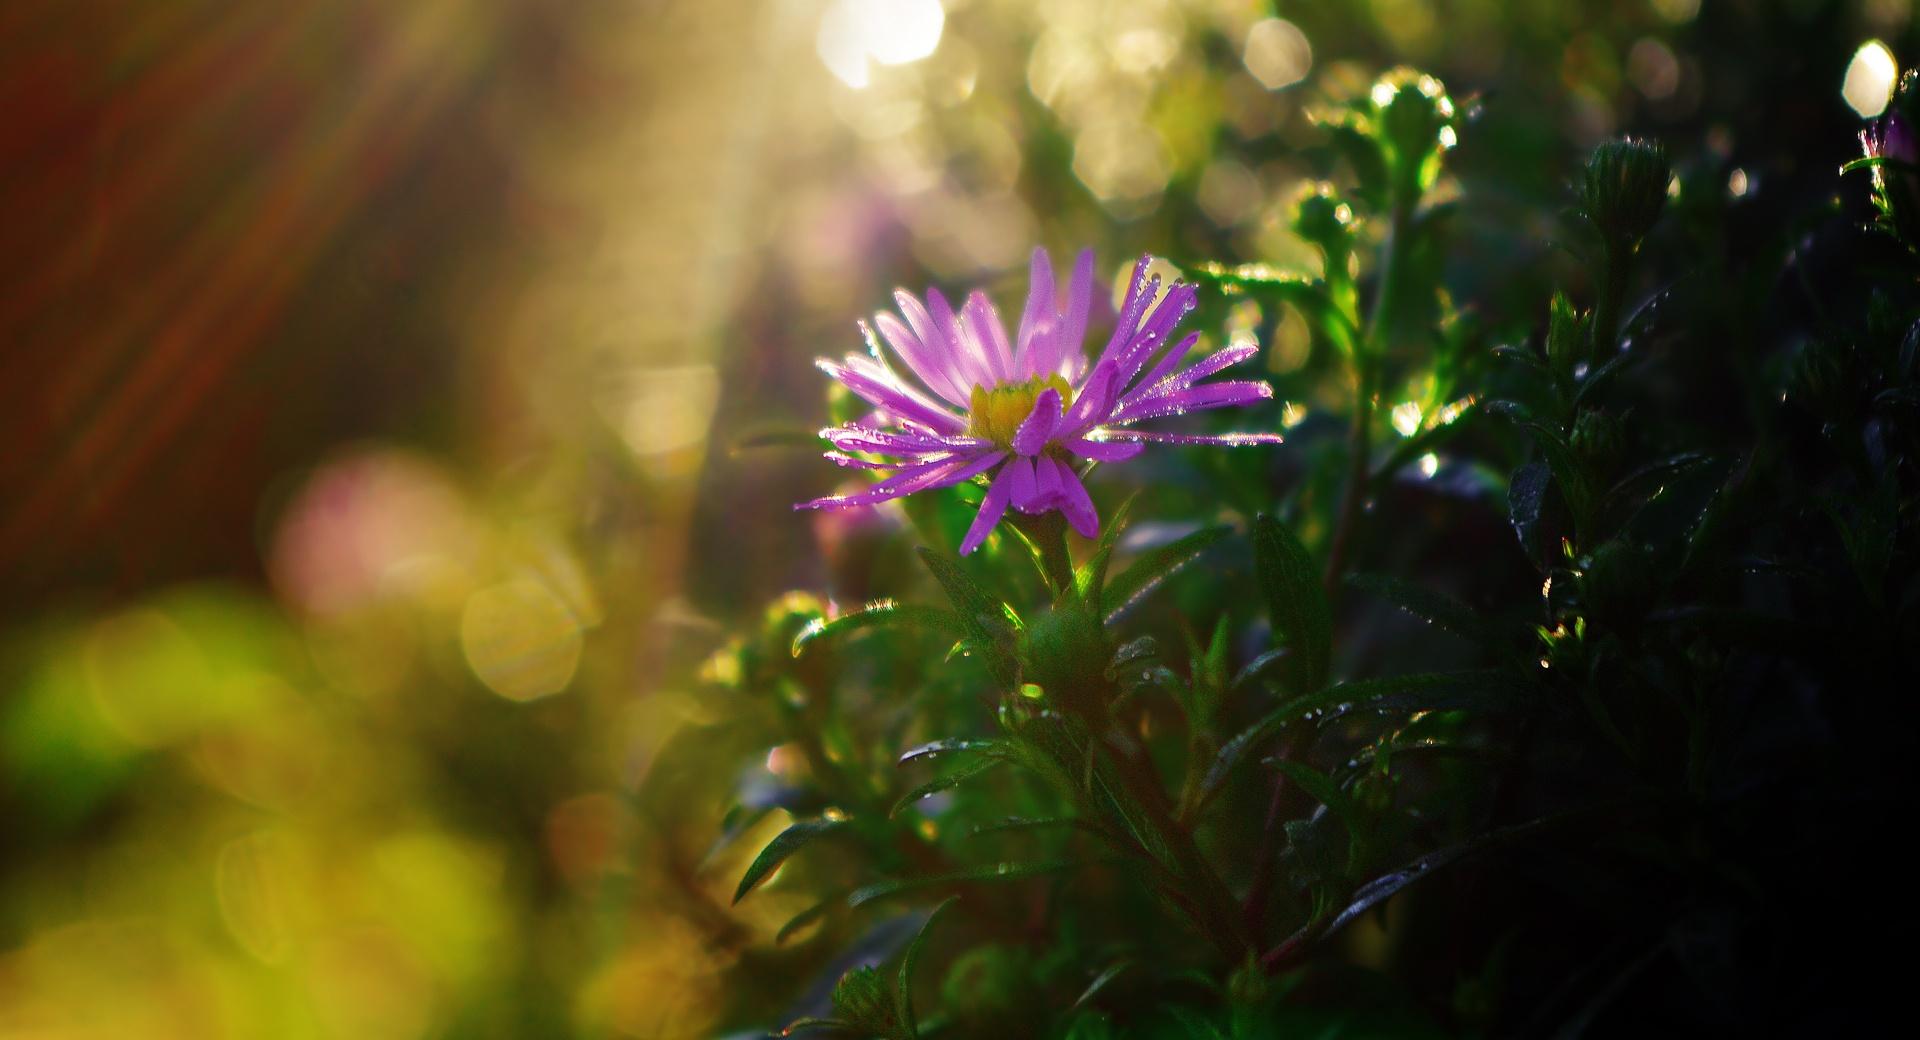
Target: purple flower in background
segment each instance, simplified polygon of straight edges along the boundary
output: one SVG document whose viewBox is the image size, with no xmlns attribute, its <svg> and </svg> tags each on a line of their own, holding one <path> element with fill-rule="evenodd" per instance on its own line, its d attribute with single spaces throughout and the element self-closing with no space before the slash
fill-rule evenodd
<svg viewBox="0 0 1920 1040">
<path fill-rule="evenodd" d="M 873 327 L 861 324 L 870 351 L 818 365 L 876 409 L 868 418 L 821 433 L 835 448 L 825 456 L 844 466 L 897 471 L 862 492 L 811 500 L 795 508 L 838 508 L 866 506 L 992 474 L 988 492 L 959 550 L 964 555 L 977 548 L 1009 507 L 1031 515 L 1058 509 L 1083 537 L 1098 535 L 1098 515 L 1075 467 L 1079 460 L 1122 461 L 1141 453 L 1145 442 L 1239 445 L 1280 442 L 1277 434 L 1194 435 L 1129 429 L 1136 422 L 1210 408 L 1244 405 L 1271 397 L 1269 384 L 1254 380 L 1200 381 L 1259 353 L 1255 345 L 1231 346 L 1180 368 L 1199 338 L 1196 332 L 1172 343 L 1176 323 L 1196 304 L 1194 286 L 1176 282 L 1161 295 L 1158 276 L 1147 278 L 1150 256 L 1139 259 L 1109 342 L 1090 365 L 1082 346 L 1094 300 L 1093 251 L 1081 252 L 1061 303 L 1046 251 L 1035 249 L 1027 304 L 1011 343 L 995 307 L 976 290 L 956 312 L 937 290 L 929 290 L 925 304 L 901 289 L 894 294 L 904 321 L 890 313 L 878 314 Z"/>
</svg>

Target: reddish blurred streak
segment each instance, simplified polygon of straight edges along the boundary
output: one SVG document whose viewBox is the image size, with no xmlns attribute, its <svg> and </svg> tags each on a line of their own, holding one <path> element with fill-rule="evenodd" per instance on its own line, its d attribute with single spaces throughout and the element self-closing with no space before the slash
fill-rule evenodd
<svg viewBox="0 0 1920 1040">
<path fill-rule="evenodd" d="M 200 411 L 243 358 L 266 345 L 294 289 L 343 224 L 416 155 L 421 136 L 477 66 L 459 0 L 347 3 L 318 0 L 255 5 L 199 0 L 126 6 L 31 0 L 0 13 L 0 255 L 0 393 L 7 393 L 0 446 L 0 577 L 60 545 L 90 545 L 124 517 L 130 483 L 200 420 L 216 448 L 247 449 L 232 433 L 237 417 Z"/>
</svg>

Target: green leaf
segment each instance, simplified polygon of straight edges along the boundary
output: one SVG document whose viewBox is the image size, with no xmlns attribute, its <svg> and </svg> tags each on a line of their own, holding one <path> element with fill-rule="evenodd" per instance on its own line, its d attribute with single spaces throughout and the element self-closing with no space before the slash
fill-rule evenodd
<svg viewBox="0 0 1920 1040">
<path fill-rule="evenodd" d="M 1490 634 L 1489 627 L 1483 619 L 1469 607 L 1446 595 L 1392 576 L 1372 574 L 1355 574 L 1348 577 L 1348 584 L 1387 600 L 1404 611 L 1436 627 L 1476 642 L 1486 642 Z"/>
<path fill-rule="evenodd" d="M 1106 678 L 1113 679 L 1128 666 L 1159 657 L 1160 652 L 1157 641 L 1151 636 L 1143 636 L 1126 643 L 1117 648 L 1106 669 Z"/>
<path fill-rule="evenodd" d="M 903 766 L 911 762 L 943 755 L 966 752 L 990 750 L 998 746 L 997 741 L 960 738 L 949 738 L 920 745 L 905 752 L 896 761 L 896 765 Z"/>
<path fill-rule="evenodd" d="M 1540 552 L 1537 546 L 1537 534 L 1551 475 L 1545 464 L 1535 461 L 1523 465 L 1510 476 L 1508 495 L 1510 522 L 1525 554 L 1538 567 L 1540 563 Z"/>
<path fill-rule="evenodd" d="M 1266 598 L 1274 629 L 1294 651 L 1293 660 L 1299 689 L 1313 690 L 1325 685 L 1330 667 L 1332 632 L 1331 611 L 1314 560 L 1290 530 L 1271 515 L 1262 515 L 1255 520 L 1253 536 L 1256 576 Z"/>
<path fill-rule="evenodd" d="M 1219 525 L 1197 531 L 1143 554 L 1112 580 L 1105 590 L 1102 601 L 1106 621 L 1110 623 L 1164 580 L 1190 563 L 1204 551 L 1232 533 L 1232 527 Z"/>
<path fill-rule="evenodd" d="M 773 839 L 759 854 L 745 872 L 733 897 L 733 903 L 737 903 L 791 855 L 817 838 L 846 826 L 847 820 L 822 818 L 796 822 Z"/>
<path fill-rule="evenodd" d="M 1358 807 L 1331 777 L 1301 763 L 1277 758 L 1268 760 L 1291 780 L 1326 807 L 1348 830 L 1351 840 L 1357 843 L 1364 841 L 1366 834 L 1366 822 Z"/>
<path fill-rule="evenodd" d="M 834 895 L 813 905 L 793 917 L 780 927 L 775 936 L 775 944 L 783 944 L 795 932 L 823 916 L 828 912 L 841 904 L 842 896 Z"/>
<path fill-rule="evenodd" d="M 1422 673 L 1344 683 L 1289 700 L 1225 743 L 1203 781 L 1202 790 L 1213 791 L 1252 747 L 1277 733 L 1286 723 L 1324 713 L 1331 718 L 1361 710 L 1398 710 L 1421 711 L 1505 707 L 1514 700 L 1522 686 L 1510 672 L 1489 669 L 1446 673 Z"/>
<path fill-rule="evenodd" d="M 1690 452 L 1674 455 L 1640 467 L 1619 480 L 1607 493 L 1607 500 L 1657 497 L 1665 488 L 1670 479 L 1711 461 L 1710 457 L 1701 453 Z"/>
<path fill-rule="evenodd" d="M 1022 880 L 1083 865 L 1082 861 L 1040 861 L 1023 863 L 1005 862 L 953 872 L 923 877 L 890 879 L 868 885 L 856 890 L 847 896 L 846 903 L 849 908 L 855 908 L 900 894 L 930 887 L 978 882 Z"/>
<path fill-rule="evenodd" d="M 894 989 L 894 999 L 896 1018 L 902 1027 L 905 1037 L 917 1038 L 919 1034 L 910 991 L 912 974 L 916 961 L 934 922 L 958 897 L 954 896 L 946 899 L 932 910 L 907 948 L 898 972 Z"/>
<path fill-rule="evenodd" d="M 970 778 L 991 769 L 1005 760 L 1000 756 L 992 755 L 975 759 L 966 763 L 949 773 L 917 786 L 899 799 L 890 811 L 889 816 L 896 816 L 909 806 L 935 793 L 952 788 Z"/>
<path fill-rule="evenodd" d="M 1129 958 L 1123 958 L 1109 966 L 1097 975 L 1068 1010 L 1070 1014 L 1087 1006 L 1097 995 L 1122 974 L 1134 966 L 1135 962 Z"/>
<path fill-rule="evenodd" d="M 1443 409 L 1444 419 L 1400 441 L 1386 459 L 1372 474 L 1371 481 L 1377 486 L 1391 480 L 1396 474 L 1421 456 L 1434 450 L 1471 425 L 1468 421 L 1479 412 L 1478 402 L 1470 401 Z"/>
<path fill-rule="evenodd" d="M 1113 554 L 1130 512 L 1132 504 L 1138 496 L 1137 492 L 1123 501 L 1102 529 L 1094 552 L 1087 562 L 1075 571 L 1075 592 L 1096 616 L 1104 616 L 1103 604 L 1107 571 Z"/>
<path fill-rule="evenodd" d="M 1293 651 L 1285 646 L 1264 652 L 1242 667 L 1227 686 L 1231 690 L 1240 688 L 1289 658 Z"/>
<path fill-rule="evenodd" d="M 817 618 L 807 624 L 795 637 L 792 644 L 792 655 L 797 658 L 814 643 L 863 629 L 893 625 L 904 625 L 925 628 L 952 638 L 961 638 L 966 633 L 960 617 L 951 611 L 923 606 L 900 604 L 890 599 L 872 601 L 859 609 L 833 619 Z"/>
<path fill-rule="evenodd" d="M 983 654 L 994 678 L 1003 685 L 1011 685 L 1017 677 L 1018 669 L 1012 651 L 1013 632 L 1021 625 L 1018 615 L 1011 608 L 968 575 L 956 558 L 922 547 L 918 551 L 924 563 L 942 587 L 958 612 L 967 640 Z"/>
<path fill-rule="evenodd" d="M 1264 264 L 1250 264 L 1231 267 L 1215 263 L 1204 263 L 1191 270 L 1194 281 L 1212 284 L 1227 296 L 1240 295 L 1293 306 L 1308 324 L 1344 353 L 1352 354 L 1359 339 L 1358 329 L 1337 304 L 1325 283 L 1294 272 L 1283 271 Z"/>
</svg>

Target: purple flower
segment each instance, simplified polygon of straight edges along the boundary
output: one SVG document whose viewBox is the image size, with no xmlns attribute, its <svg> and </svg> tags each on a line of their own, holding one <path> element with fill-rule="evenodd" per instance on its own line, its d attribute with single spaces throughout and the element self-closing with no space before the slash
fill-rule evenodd
<svg viewBox="0 0 1920 1040">
<path fill-rule="evenodd" d="M 894 293 L 904 321 L 890 313 L 877 314 L 873 327 L 861 323 L 869 354 L 817 362 L 825 372 L 876 408 L 869 417 L 820 434 L 834 446 L 824 456 L 843 466 L 896 471 L 862 492 L 814 499 L 795 508 L 862 507 L 976 478 L 991 478 L 984 501 L 959 550 L 964 555 L 977 548 L 1009 507 L 1031 515 L 1058 509 L 1081 536 L 1097 537 L 1099 517 L 1076 468 L 1080 460 L 1111 462 L 1133 458 L 1150 442 L 1228 445 L 1279 443 L 1278 434 L 1195 435 L 1129 429 L 1135 422 L 1213 408 L 1244 405 L 1271 397 L 1271 388 L 1262 380 L 1199 382 L 1258 353 L 1257 345 L 1230 346 L 1181 368 L 1199 338 L 1196 332 L 1172 343 L 1175 326 L 1197 301 L 1194 286 L 1176 282 L 1161 295 L 1158 276 L 1146 277 L 1151 257 L 1140 258 L 1109 342 L 1090 365 L 1082 347 L 1094 298 L 1093 251 L 1081 252 L 1061 302 L 1047 253 L 1034 250 L 1030 289 L 1016 338 L 1010 342 L 994 306 L 976 290 L 956 312 L 937 290 L 929 290 L 925 304 L 903 290 Z"/>
</svg>

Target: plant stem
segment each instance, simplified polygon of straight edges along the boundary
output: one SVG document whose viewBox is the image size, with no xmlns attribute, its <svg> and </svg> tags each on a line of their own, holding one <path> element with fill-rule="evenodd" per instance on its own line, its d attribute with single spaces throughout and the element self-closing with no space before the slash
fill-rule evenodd
<svg viewBox="0 0 1920 1040">
<path fill-rule="evenodd" d="M 1371 434 L 1377 397 L 1376 366 L 1383 347 L 1383 327 L 1391 312 L 1390 305 L 1403 263 L 1415 200 L 1396 200 L 1385 245 L 1379 286 L 1374 296 L 1365 330 L 1355 346 L 1353 361 L 1355 396 L 1352 426 L 1349 433 L 1348 466 L 1338 517 L 1329 545 L 1327 565 L 1323 581 L 1330 601 L 1337 596 L 1354 535 L 1365 504 L 1370 473 Z"/>
</svg>

